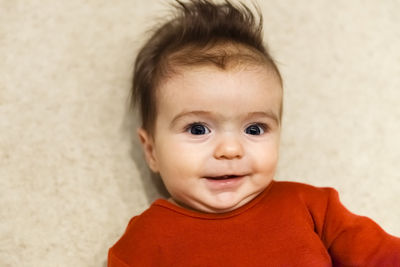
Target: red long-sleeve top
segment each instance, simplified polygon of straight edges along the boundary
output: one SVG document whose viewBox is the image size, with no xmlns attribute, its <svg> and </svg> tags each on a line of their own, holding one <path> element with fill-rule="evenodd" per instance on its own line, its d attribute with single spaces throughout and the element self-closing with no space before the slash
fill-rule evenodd
<svg viewBox="0 0 400 267">
<path fill-rule="evenodd" d="M 258 266 L 400 266 L 400 239 L 386 233 L 377 224 L 367 217 L 358 216 L 350 212 L 340 203 L 337 192 L 331 188 L 319 188 L 299 183 L 273 181 L 262 194 L 245 205 L 231 212 L 220 214 L 207 214 L 184 209 L 162 199 L 157 200 L 145 211 L 131 220 L 123 236 L 109 251 L 108 260 L 108 267 L 146 266 Z"/>
</svg>

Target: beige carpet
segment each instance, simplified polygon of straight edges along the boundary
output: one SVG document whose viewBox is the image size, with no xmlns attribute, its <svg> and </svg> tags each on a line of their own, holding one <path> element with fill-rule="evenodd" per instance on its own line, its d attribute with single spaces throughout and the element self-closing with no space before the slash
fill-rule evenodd
<svg viewBox="0 0 400 267">
<path fill-rule="evenodd" d="M 147 28 L 166 13 L 166 1 L 160 0 L 28 0 L 0 0 L 0 266 L 105 266 L 108 249 L 122 234 L 129 219 L 146 208 L 160 193 L 153 184 L 158 178 L 149 176 L 136 140 L 136 118 L 127 112 L 127 102 L 134 56 Z M 371 217 L 390 233 L 400 236 L 400 175 L 398 171 L 400 152 L 400 2 L 396 1 L 331 0 L 269 0 L 260 2 L 265 15 L 265 35 L 282 71 L 285 82 L 285 113 L 281 160 L 277 179 L 300 181 L 320 186 L 332 186 L 338 189 L 342 200 L 351 211 Z"/>
</svg>

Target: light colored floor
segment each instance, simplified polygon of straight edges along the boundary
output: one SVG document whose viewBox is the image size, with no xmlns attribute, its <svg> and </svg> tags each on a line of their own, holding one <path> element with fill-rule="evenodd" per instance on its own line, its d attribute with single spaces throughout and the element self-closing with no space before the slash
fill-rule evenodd
<svg viewBox="0 0 400 267">
<path fill-rule="evenodd" d="M 165 15 L 166 1 L 46 0 L 16 1 L 0 0 L 0 266 L 105 266 L 107 249 L 122 235 L 129 219 L 146 208 L 150 202 L 160 195 L 146 169 L 135 135 L 135 117 L 126 110 L 134 55 L 143 40 L 145 29 L 156 21 L 151 18 Z M 399 207 L 400 177 L 398 170 L 400 155 L 400 34 L 399 1 L 324 0 L 297 1 L 293 0 L 272 0 L 260 2 L 265 16 L 265 36 L 283 74 L 285 82 L 285 107 L 281 158 L 277 179 L 299 181 L 321 186 L 332 186 L 339 190 L 343 202 L 351 211 L 371 217 L 390 233 L 400 236 L 400 211 Z"/>
</svg>

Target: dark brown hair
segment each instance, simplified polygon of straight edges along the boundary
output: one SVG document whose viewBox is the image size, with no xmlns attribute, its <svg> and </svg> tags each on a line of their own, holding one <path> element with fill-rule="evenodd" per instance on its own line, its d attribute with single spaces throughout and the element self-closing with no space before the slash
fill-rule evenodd
<svg viewBox="0 0 400 267">
<path fill-rule="evenodd" d="M 176 10 L 175 16 L 157 28 L 149 39 L 140 50 L 135 61 L 131 103 L 131 108 L 138 104 L 143 127 L 149 134 L 153 136 L 157 109 L 156 89 L 161 79 L 173 73 L 177 67 L 195 65 L 212 64 L 224 70 L 232 64 L 240 64 L 244 62 L 248 62 L 269 65 L 282 83 L 282 80 L 278 69 L 263 43 L 262 30 L 263 19 L 260 10 L 256 7 L 258 19 L 247 6 L 242 3 L 235 5 L 228 0 L 218 4 L 210 0 L 193 0 L 187 3 L 177 0 L 174 6 Z"/>
</svg>

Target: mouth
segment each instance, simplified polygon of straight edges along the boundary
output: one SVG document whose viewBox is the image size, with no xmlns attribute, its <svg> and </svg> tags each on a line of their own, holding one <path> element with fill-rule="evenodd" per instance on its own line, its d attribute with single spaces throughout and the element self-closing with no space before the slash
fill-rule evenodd
<svg viewBox="0 0 400 267">
<path fill-rule="evenodd" d="M 222 176 L 215 176 L 205 177 L 206 179 L 213 180 L 224 180 L 235 179 L 244 177 L 246 175 L 224 175 Z"/>
<path fill-rule="evenodd" d="M 217 175 L 203 177 L 206 182 L 207 187 L 212 191 L 215 191 L 220 192 L 221 190 L 224 191 L 236 190 L 246 181 L 246 177 L 250 176 L 248 175 L 250 174 L 231 174 L 227 175 Z"/>
</svg>

